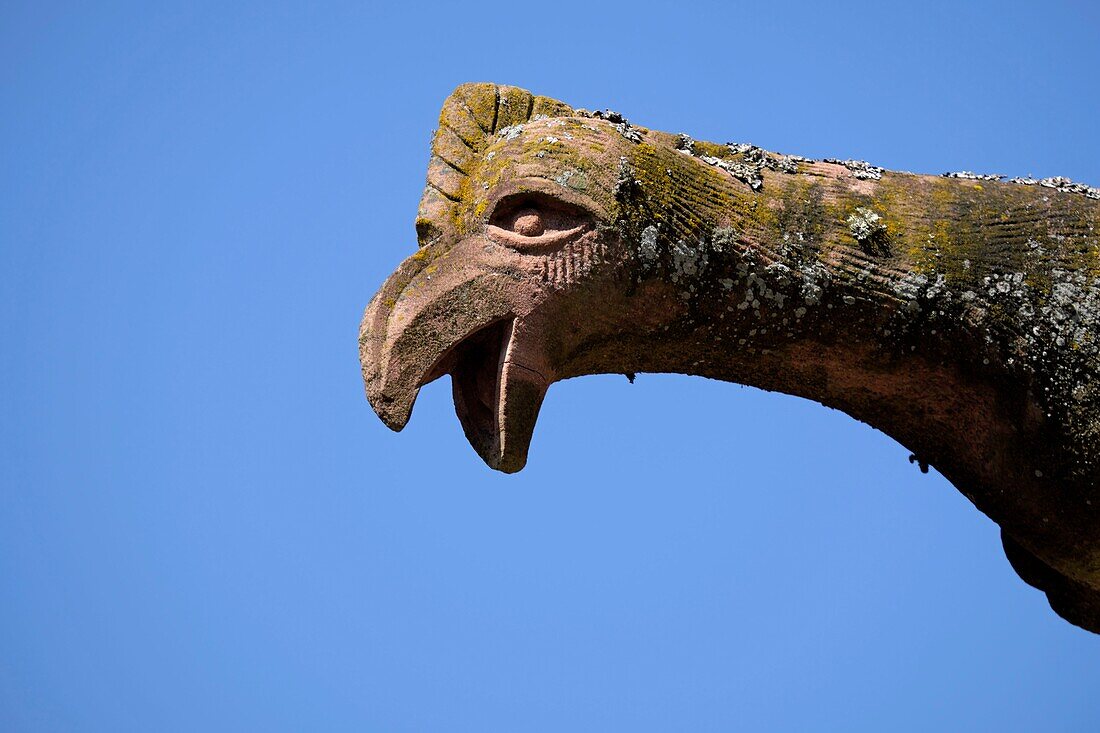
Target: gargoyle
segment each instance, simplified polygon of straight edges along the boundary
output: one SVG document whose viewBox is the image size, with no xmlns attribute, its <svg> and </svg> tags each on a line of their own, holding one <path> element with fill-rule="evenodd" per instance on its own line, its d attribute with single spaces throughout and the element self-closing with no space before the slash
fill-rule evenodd
<svg viewBox="0 0 1100 733">
<path fill-rule="evenodd" d="M 1001 527 L 1004 550 L 1021 578 L 1045 592 L 1054 611 L 1073 623 L 1100 634 L 1100 332 L 1100 190 L 1058 178 L 1039 181 L 962 173 L 935 176 L 886 171 L 865 162 L 778 155 L 747 144 L 716 144 L 634 126 L 614 112 L 588 112 L 514 87 L 469 83 L 458 88 L 443 105 L 416 224 L 420 248 L 388 279 L 366 309 L 359 340 L 367 396 L 384 423 L 398 431 L 407 423 L 419 387 L 445 374 L 451 375 L 455 408 L 468 440 L 489 466 L 508 473 L 522 469 L 544 393 L 554 381 L 588 374 L 662 372 L 698 375 L 801 396 L 842 411 L 883 431 L 911 450 L 921 467 L 933 466 Z"/>
</svg>

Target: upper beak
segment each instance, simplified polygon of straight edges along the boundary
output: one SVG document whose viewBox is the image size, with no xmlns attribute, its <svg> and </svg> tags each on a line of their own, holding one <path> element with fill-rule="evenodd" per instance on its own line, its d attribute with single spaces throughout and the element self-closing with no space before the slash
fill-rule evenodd
<svg viewBox="0 0 1100 733">
<path fill-rule="evenodd" d="M 368 400 L 383 422 L 392 429 L 401 430 L 409 419 L 419 388 L 444 374 L 451 374 L 456 412 L 471 445 L 491 468 L 511 473 L 523 468 L 537 415 L 550 380 L 535 347 L 536 341 L 528 338 L 508 294 L 515 291 L 515 279 L 475 265 L 449 261 L 449 251 L 432 258 L 429 246 L 404 262 L 375 295 L 365 312 L 360 331 L 360 356 Z"/>
</svg>

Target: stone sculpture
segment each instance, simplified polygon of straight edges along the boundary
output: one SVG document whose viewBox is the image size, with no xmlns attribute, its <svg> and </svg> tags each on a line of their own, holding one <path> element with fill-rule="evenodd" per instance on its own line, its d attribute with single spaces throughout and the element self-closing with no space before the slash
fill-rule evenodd
<svg viewBox="0 0 1100 733">
<path fill-rule="evenodd" d="M 867 422 L 908 447 L 924 470 L 931 464 L 1001 527 L 1005 553 L 1023 579 L 1045 592 L 1054 610 L 1073 623 L 1100 634 L 1100 392 L 1097 321 L 1100 308 L 1100 190 L 1061 179 L 1012 179 L 966 172 L 933 176 L 887 171 L 865 162 L 780 155 L 743 143 L 716 144 L 635 126 L 615 112 L 590 112 L 507 85 L 469 84 L 459 87 L 443 105 L 416 225 L 420 247 L 384 284 L 362 318 L 360 351 L 367 396 L 382 420 L 396 431 L 405 426 L 420 386 L 450 373 L 456 411 L 469 442 L 490 467 L 510 473 L 522 469 L 542 398 L 553 381 L 594 373 L 675 372 L 731 381 L 809 398 Z"/>
</svg>

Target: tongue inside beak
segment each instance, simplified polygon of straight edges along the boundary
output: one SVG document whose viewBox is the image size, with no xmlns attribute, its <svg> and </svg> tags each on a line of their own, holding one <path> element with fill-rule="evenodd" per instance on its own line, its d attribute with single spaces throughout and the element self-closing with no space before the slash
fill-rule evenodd
<svg viewBox="0 0 1100 733">
<path fill-rule="evenodd" d="M 515 320 L 510 319 L 496 322 L 464 340 L 457 348 L 450 370 L 456 412 L 467 438 L 475 450 L 490 467 L 508 473 L 516 472 L 523 468 L 537 417 L 548 386 L 548 380 L 539 372 L 523 364 L 522 349 L 517 347 L 514 331 Z"/>
</svg>

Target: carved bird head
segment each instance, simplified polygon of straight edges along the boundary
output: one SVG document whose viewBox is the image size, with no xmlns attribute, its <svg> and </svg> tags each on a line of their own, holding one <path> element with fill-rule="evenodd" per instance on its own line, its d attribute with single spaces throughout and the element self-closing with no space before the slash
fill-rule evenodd
<svg viewBox="0 0 1100 733">
<path fill-rule="evenodd" d="M 427 186 L 420 205 L 416 226 L 421 249 L 402 264 L 371 302 L 361 325 L 361 357 L 369 400 L 384 422 L 397 431 L 407 423 L 419 387 L 445 374 L 451 374 L 456 411 L 470 443 L 490 467 L 510 473 L 523 468 L 538 411 L 548 386 L 558 379 L 613 367 L 600 363 L 599 350 L 622 347 L 632 333 L 645 334 L 684 304 L 671 292 L 649 293 L 644 305 L 662 310 L 653 314 L 620 307 L 624 293 L 652 286 L 639 280 L 637 269 L 646 264 L 623 245 L 633 224 L 629 216 L 638 180 L 632 162 L 643 147 L 662 177 L 661 186 L 671 190 L 679 171 L 691 162 L 677 159 L 672 136 L 659 132 L 648 145 L 641 142 L 644 133 L 612 114 L 587 113 L 513 87 L 469 83 L 458 88 L 445 102 L 433 141 Z M 670 230 L 684 224 L 672 205 L 651 222 L 667 218 Z"/>
<path fill-rule="evenodd" d="M 1100 190 L 1056 177 L 1040 181 L 963 173 L 928 176 L 891 172 L 863 162 L 776 155 L 746 144 L 716 144 L 634 126 L 614 112 L 590 113 L 513 87 L 471 83 L 458 88 L 443 104 L 416 224 L 420 248 L 389 278 L 368 306 L 360 332 L 360 353 L 368 399 L 387 426 L 399 431 L 407 422 L 420 386 L 450 374 L 457 414 L 470 443 L 490 467 L 510 473 L 523 468 L 537 416 L 550 383 L 593 373 L 672 372 L 707 376 L 806 397 L 845 412 L 889 434 L 912 451 L 922 468 L 932 465 L 1001 526 L 1006 552 L 1019 574 L 1046 591 L 1057 612 L 1085 628 L 1100 629 Z"/>
</svg>

